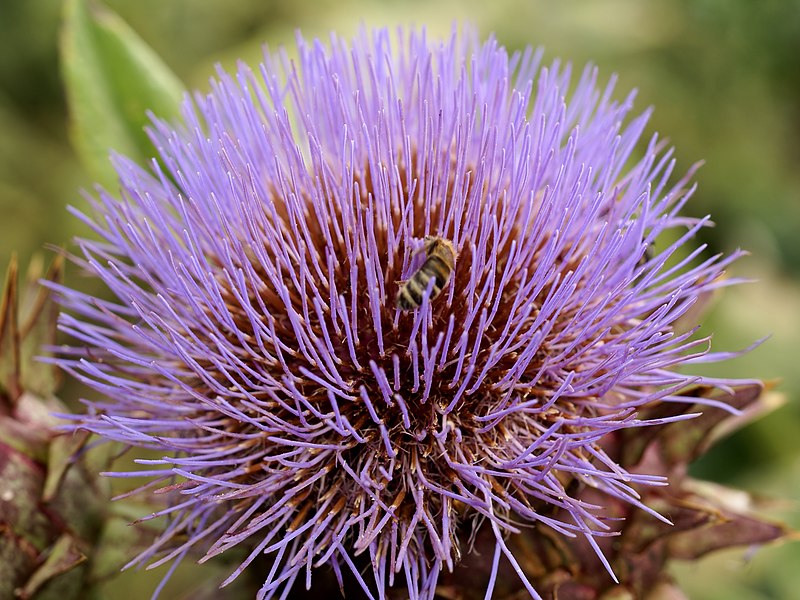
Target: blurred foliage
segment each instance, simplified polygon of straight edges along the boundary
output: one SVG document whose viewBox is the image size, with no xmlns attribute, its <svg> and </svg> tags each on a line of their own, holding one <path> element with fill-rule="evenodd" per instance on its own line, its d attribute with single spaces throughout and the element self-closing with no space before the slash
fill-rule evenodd
<svg viewBox="0 0 800 600">
<path fill-rule="evenodd" d="M 116 172 L 108 158 L 109 148 L 141 164 L 152 156 L 153 146 L 146 132 L 150 114 L 157 114 L 166 119 L 176 118 L 185 90 L 183 85 L 148 45 L 115 14 L 102 5 L 81 0 L 67 0 L 64 12 L 62 40 L 60 51 L 63 78 L 69 107 L 71 140 L 88 171 L 104 186 L 113 186 L 117 179 Z"/>
<path fill-rule="evenodd" d="M 679 170 L 702 158 L 707 161 L 697 178 L 701 186 L 687 210 L 694 215 L 712 214 L 718 226 L 703 233 L 713 252 L 745 247 L 753 254 L 733 267 L 733 276 L 758 278 L 759 282 L 726 290 L 705 322 L 701 332 L 713 332 L 716 349 L 742 349 L 767 334 L 773 336 L 753 352 L 723 364 L 704 366 L 703 371 L 725 376 L 783 378 L 777 389 L 788 396 L 788 406 L 721 444 L 696 467 L 700 475 L 771 495 L 793 498 L 794 502 L 775 506 L 774 513 L 800 528 L 796 503 L 800 498 L 800 370 L 796 366 L 796 347 L 800 339 L 800 135 L 800 0 L 733 1 L 729 0 L 606 0 L 595 2 L 531 0 L 468 1 L 310 0 L 107 0 L 109 5 L 149 44 L 190 88 L 206 89 L 216 61 L 230 67 L 236 59 L 257 62 L 264 42 L 273 47 L 291 41 L 298 27 L 308 36 L 324 36 L 333 28 L 346 37 L 360 25 L 426 24 L 433 33 L 447 32 L 455 21 L 472 20 L 484 35 L 492 31 L 509 49 L 531 44 L 545 46 L 548 58 L 560 57 L 579 65 L 592 60 L 604 74 L 619 73 L 619 91 L 639 87 L 638 108 L 657 107 L 650 128 L 669 136 L 678 149 Z M 66 245 L 74 235 L 84 233 L 76 219 L 67 218 L 66 204 L 84 205 L 79 190 L 93 185 L 69 144 L 66 106 L 60 79 L 57 51 L 62 4 L 60 0 L 0 0 L 0 267 L 2 271 L 15 250 L 24 263 L 45 244 Z M 800 586 L 800 571 L 789 566 L 800 563 L 798 544 L 762 550 L 747 563 L 741 552 L 727 552 L 709 560 L 675 569 L 694 598 L 712 600 L 731 597 L 756 600 L 793 597 Z M 161 569 L 139 585 L 139 573 L 118 579 L 109 598 L 140 598 L 160 575 Z"/>
</svg>

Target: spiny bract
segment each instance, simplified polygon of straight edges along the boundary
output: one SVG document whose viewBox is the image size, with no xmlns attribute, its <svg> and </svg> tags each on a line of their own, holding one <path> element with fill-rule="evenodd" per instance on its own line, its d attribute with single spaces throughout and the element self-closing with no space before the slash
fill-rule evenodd
<svg viewBox="0 0 800 600">
<path fill-rule="evenodd" d="M 59 390 L 60 374 L 56 367 L 35 359 L 43 345 L 52 346 L 55 342 L 58 308 L 49 293 L 35 282 L 42 277 L 51 284 L 61 279 L 62 261 L 57 259 L 45 274 L 41 260 L 33 260 L 20 283 L 16 257 L 10 261 L 4 284 L 0 290 L 0 598 L 26 600 L 79 600 L 89 597 L 96 574 L 105 568 L 118 569 L 119 565 L 102 553 L 101 534 L 109 519 L 103 504 L 107 494 L 96 473 L 101 462 L 85 453 L 80 460 L 74 458 L 88 435 L 58 434 L 59 421 L 50 413 L 67 409 L 54 394 Z"/>
</svg>

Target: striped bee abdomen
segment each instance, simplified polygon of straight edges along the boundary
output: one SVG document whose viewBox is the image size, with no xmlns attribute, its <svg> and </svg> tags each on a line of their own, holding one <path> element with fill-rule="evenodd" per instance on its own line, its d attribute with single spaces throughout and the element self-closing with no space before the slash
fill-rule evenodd
<svg viewBox="0 0 800 600">
<path fill-rule="evenodd" d="M 406 281 L 402 283 L 397 296 L 397 307 L 404 311 L 418 308 L 422 302 L 423 294 L 433 279 L 433 285 L 430 296 L 432 302 L 441 292 L 448 282 L 453 270 L 456 253 L 452 244 L 449 240 L 433 236 L 426 236 L 424 248 L 426 255 L 426 260 L 416 272 Z"/>
</svg>

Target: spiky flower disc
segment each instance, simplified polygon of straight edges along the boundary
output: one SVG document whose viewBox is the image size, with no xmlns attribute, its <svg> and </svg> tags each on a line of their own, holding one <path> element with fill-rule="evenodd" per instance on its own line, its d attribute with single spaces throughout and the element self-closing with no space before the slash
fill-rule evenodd
<svg viewBox="0 0 800 600">
<path fill-rule="evenodd" d="M 406 585 L 411 598 L 433 598 L 440 571 L 453 569 L 481 527 L 494 536 L 493 573 L 502 558 L 517 566 L 506 537 L 534 524 L 568 536 L 586 536 L 604 560 L 594 540 L 610 533 L 602 505 L 576 500 L 575 485 L 591 486 L 610 499 L 639 505 L 635 485 L 665 485 L 664 478 L 628 472 L 606 456 L 600 443 L 609 433 L 666 421 L 638 420 L 637 409 L 659 401 L 679 401 L 691 379 L 672 368 L 708 356 L 706 345 L 675 325 L 700 296 L 720 284 L 722 270 L 734 257 L 694 261 L 701 249 L 683 250 L 705 222 L 676 215 L 691 194 L 688 175 L 670 184 L 674 160 L 654 136 L 638 161 L 633 154 L 649 115 L 627 119 L 633 94 L 620 103 L 612 100 L 613 82 L 599 89 L 596 70 L 588 66 L 570 91 L 570 67 L 540 67 L 540 53 L 509 54 L 493 40 L 480 44 L 468 36 L 432 43 L 423 32 L 373 32 L 348 42 L 298 42 L 298 60 L 268 54 L 256 72 L 242 65 L 234 76 L 220 71 L 209 92 L 186 102 L 181 126 L 154 121 L 153 137 L 161 156 L 148 171 L 118 156 L 121 199 L 101 190 L 93 201 L 94 216 L 82 216 L 101 240 L 81 240 L 84 266 L 106 284 L 117 300 L 103 302 L 64 288 L 62 325 L 78 342 L 62 354 L 61 365 L 103 394 L 75 424 L 111 440 L 164 453 L 163 460 L 139 460 L 148 469 L 121 475 L 150 477 L 146 490 L 166 486 L 173 494 L 163 535 L 138 561 L 177 562 L 194 548 L 211 557 L 237 546 L 250 551 L 234 578 L 261 554 L 272 559 L 259 598 L 282 593 L 300 576 L 310 585 L 314 569 L 351 570 L 369 597 L 383 597 L 391 585 Z M 451 241 L 458 255 L 447 286 L 433 302 L 430 283 L 417 310 L 397 309 L 397 289 L 424 264 L 423 239 L 430 234 Z M 675 243 L 648 253 L 658 235 L 674 227 Z"/>
</svg>

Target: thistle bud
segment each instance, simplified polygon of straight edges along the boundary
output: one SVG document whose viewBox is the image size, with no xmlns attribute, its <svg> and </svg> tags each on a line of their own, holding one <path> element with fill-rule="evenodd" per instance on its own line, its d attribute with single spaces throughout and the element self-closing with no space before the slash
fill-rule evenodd
<svg viewBox="0 0 800 600">
<path fill-rule="evenodd" d="M 55 395 L 59 372 L 55 366 L 35 360 L 43 345 L 52 345 L 55 338 L 57 310 L 47 290 L 35 283 L 39 276 L 36 267 L 32 267 L 19 303 L 16 261 L 12 261 L 4 286 L 0 311 L 0 494 L 0 597 L 43 600 L 51 598 L 61 600 L 86 598 L 90 563 L 87 559 L 101 532 L 103 520 L 103 493 L 96 473 L 83 461 L 71 461 L 88 435 L 59 433 L 53 412 L 67 412 Z M 57 282 L 61 272 L 61 262 L 56 260 L 46 277 L 46 281 Z"/>
</svg>

